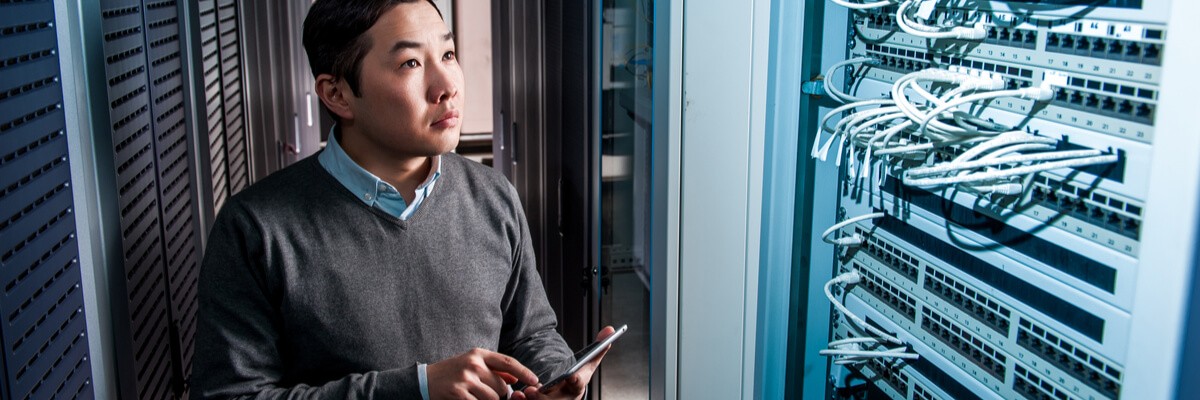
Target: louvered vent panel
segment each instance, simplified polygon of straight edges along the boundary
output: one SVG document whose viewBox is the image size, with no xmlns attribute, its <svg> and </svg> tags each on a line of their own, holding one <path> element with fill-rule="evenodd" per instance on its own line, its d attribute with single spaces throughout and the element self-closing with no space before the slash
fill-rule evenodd
<svg viewBox="0 0 1200 400">
<path fill-rule="evenodd" d="M 217 0 L 218 40 L 220 56 L 221 84 L 223 97 L 228 169 L 228 182 L 231 194 L 239 191 L 249 185 L 249 160 L 244 113 L 244 97 L 242 77 L 242 58 L 239 39 L 240 29 L 238 18 L 238 2 L 234 0 Z"/>
<path fill-rule="evenodd" d="M 67 141 L 62 103 L 63 99 L 52 1 L 0 2 L 0 289 L 0 373 L 0 397 L 7 399 L 93 399 L 78 253 L 75 232 Z"/>
<path fill-rule="evenodd" d="M 136 389 L 136 399 L 170 399 L 171 372 L 174 367 L 170 350 L 167 280 L 163 266 L 165 262 L 163 229 L 157 160 L 160 152 L 156 149 L 153 121 L 166 113 L 151 113 L 154 97 L 163 97 L 162 102 L 171 102 L 171 96 L 151 92 L 150 60 L 156 60 L 154 49 L 148 49 L 146 35 L 147 29 L 140 0 L 102 0 L 101 4 L 110 118 L 118 186 L 117 191 L 128 305 L 129 338 L 117 338 L 131 341 L 132 370 L 123 375 L 125 390 Z M 131 377 L 134 387 L 128 388 Z"/>
<path fill-rule="evenodd" d="M 219 49 L 216 0 L 200 0 L 198 4 L 199 14 L 201 66 L 203 77 L 206 124 L 208 132 L 214 205 L 218 211 L 230 194 L 228 172 L 224 105 L 222 91 L 221 57 Z"/>
<path fill-rule="evenodd" d="M 173 352 L 178 352 L 178 373 L 185 378 L 190 373 L 196 305 L 196 295 L 200 246 L 197 225 L 199 218 L 193 167 L 192 132 L 185 118 L 184 85 L 179 16 L 180 4 L 175 0 L 145 1 L 145 16 L 152 103 L 153 127 L 155 134 L 165 253 L 171 310 Z"/>
</svg>

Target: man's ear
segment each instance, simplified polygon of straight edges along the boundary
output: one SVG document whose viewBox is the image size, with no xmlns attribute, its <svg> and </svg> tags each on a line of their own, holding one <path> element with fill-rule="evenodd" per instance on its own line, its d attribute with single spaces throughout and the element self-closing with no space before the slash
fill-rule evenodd
<svg viewBox="0 0 1200 400">
<path fill-rule="evenodd" d="M 343 121 L 352 120 L 354 116 L 349 104 L 351 100 L 350 97 L 354 96 L 349 87 L 344 80 L 338 79 L 329 74 L 321 74 L 316 77 L 316 90 L 319 97 L 323 104 Z"/>
</svg>

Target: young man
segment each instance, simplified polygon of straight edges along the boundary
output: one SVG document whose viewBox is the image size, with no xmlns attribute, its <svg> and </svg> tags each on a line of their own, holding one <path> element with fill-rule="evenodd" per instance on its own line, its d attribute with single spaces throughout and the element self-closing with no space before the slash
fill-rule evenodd
<svg viewBox="0 0 1200 400">
<path fill-rule="evenodd" d="M 507 385 L 518 381 L 531 386 L 510 398 L 581 398 L 599 358 L 545 395 L 536 390 L 539 380 L 553 377 L 573 363 L 571 351 L 555 330 L 556 319 L 546 299 L 535 265 L 527 224 L 514 189 L 499 173 L 450 153 L 458 143 L 464 101 L 463 76 L 455 57 L 453 37 L 429 0 L 317 0 L 305 21 L 304 41 L 321 100 L 338 121 L 325 150 L 260 181 L 231 199 L 220 212 L 211 234 L 200 277 L 199 314 L 191 393 L 198 399 L 221 398 L 503 399 L 509 393 Z M 608 327 L 598 337 L 613 333 Z"/>
</svg>

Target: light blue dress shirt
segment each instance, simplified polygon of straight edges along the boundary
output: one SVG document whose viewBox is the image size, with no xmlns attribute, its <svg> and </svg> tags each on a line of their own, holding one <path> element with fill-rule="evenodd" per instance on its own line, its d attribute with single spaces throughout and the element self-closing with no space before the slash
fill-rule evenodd
<svg viewBox="0 0 1200 400">
<path fill-rule="evenodd" d="M 432 191 L 441 173 L 441 156 L 433 157 L 434 166 L 426 180 L 416 189 L 413 204 L 408 204 L 394 187 L 363 168 L 348 156 L 336 140 L 337 125 L 331 129 L 325 149 L 318 156 L 319 163 L 340 183 L 367 205 L 381 210 L 402 220 L 410 218 Z M 418 378 L 421 395 L 424 400 L 430 399 L 426 369 L 427 365 L 421 362 L 418 366 Z"/>
<path fill-rule="evenodd" d="M 432 191 L 441 173 L 441 156 L 433 157 L 434 165 L 428 177 L 416 190 L 412 204 L 408 204 L 394 187 L 363 168 L 348 156 L 338 144 L 335 133 L 338 127 L 334 126 L 331 130 L 325 149 L 318 157 L 319 162 L 331 175 L 365 204 L 379 209 L 402 220 L 410 218 Z"/>
</svg>

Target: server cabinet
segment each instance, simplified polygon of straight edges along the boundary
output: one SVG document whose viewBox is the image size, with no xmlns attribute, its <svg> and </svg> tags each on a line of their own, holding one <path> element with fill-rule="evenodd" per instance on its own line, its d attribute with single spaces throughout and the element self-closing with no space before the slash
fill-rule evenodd
<svg viewBox="0 0 1200 400">
<path fill-rule="evenodd" d="M 580 348 L 590 342 L 596 326 L 591 317 L 597 250 L 593 245 L 597 218 L 595 196 L 598 183 L 598 142 L 592 113 L 595 102 L 589 83 L 597 70 L 590 64 L 594 56 L 588 51 L 596 39 L 588 28 L 595 11 L 581 3 L 569 2 L 533 3 L 503 0 L 492 2 L 493 17 L 494 99 L 493 166 L 510 178 L 519 193 L 529 222 L 536 255 L 550 302 L 558 315 L 561 332 L 572 348 Z"/>
<path fill-rule="evenodd" d="M 197 48 L 201 65 L 199 69 L 200 85 L 203 89 L 203 102 L 198 104 L 205 123 L 203 127 L 207 133 L 208 161 L 213 209 L 219 210 L 227 198 L 249 185 L 251 168 L 250 145 L 246 120 L 244 79 L 245 71 L 242 54 L 242 31 L 239 4 L 236 0 L 202 0 L 196 3 L 197 26 L 199 31 Z"/>
<path fill-rule="evenodd" d="M 65 120 L 64 93 L 55 5 L 50 0 L 0 4 L 0 285 L 0 347 L 0 399 L 89 399 L 94 397 L 84 305 L 68 142 L 78 132 L 68 132 Z"/>
<path fill-rule="evenodd" d="M 802 107 L 821 106 L 821 119 L 801 128 L 801 156 L 816 158 L 813 191 L 805 194 L 814 214 L 808 246 L 812 262 L 796 266 L 807 282 L 807 307 L 795 310 L 794 318 L 808 320 L 803 344 L 796 343 L 791 396 L 809 398 L 1049 398 L 1082 399 L 1164 398 L 1175 394 L 1176 358 L 1150 355 L 1181 352 L 1188 280 L 1193 273 L 1196 198 L 1172 193 L 1195 191 L 1196 165 L 1171 159 L 1180 147 L 1194 150 L 1195 129 L 1179 121 L 1196 61 L 1185 48 L 1196 32 L 1183 26 L 1197 8 L 1168 0 L 1067 2 L 1025 1 L 836 1 L 826 2 L 809 13 L 803 34 L 816 36 L 796 51 L 821 55 L 821 75 L 807 83 Z"/>
<path fill-rule="evenodd" d="M 112 284 L 117 375 L 120 396 L 132 398 L 185 398 L 195 318 L 195 286 L 202 249 L 201 198 L 197 179 L 195 151 L 197 133 L 189 111 L 194 106 L 190 72 L 186 67 L 193 57 L 185 46 L 187 34 L 184 2 L 103 1 L 99 5 L 99 15 L 88 15 L 84 18 L 98 18 L 103 58 L 104 84 L 88 95 L 105 98 L 107 126 L 93 128 L 112 137 L 107 149 L 96 149 L 98 154 L 111 160 L 113 170 L 98 173 L 114 174 L 116 187 L 109 188 L 116 197 L 117 235 L 106 239 L 120 244 L 121 265 L 108 265 Z"/>
</svg>

